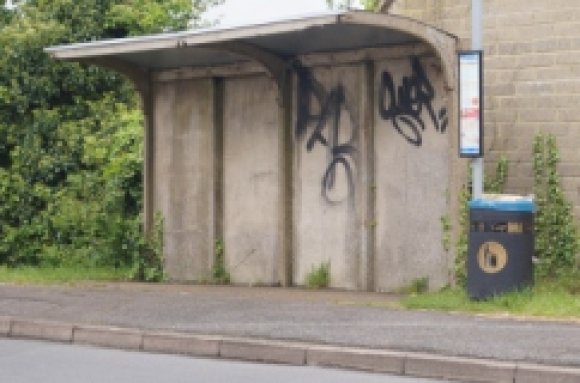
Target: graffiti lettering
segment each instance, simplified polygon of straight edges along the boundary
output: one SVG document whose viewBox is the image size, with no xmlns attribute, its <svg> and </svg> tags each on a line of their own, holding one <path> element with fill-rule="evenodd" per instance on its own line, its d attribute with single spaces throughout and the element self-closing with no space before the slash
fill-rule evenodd
<svg viewBox="0 0 580 383">
<path fill-rule="evenodd" d="M 314 78 L 310 70 L 299 64 L 295 64 L 295 69 L 298 76 L 298 104 L 296 134 L 298 138 L 303 138 L 308 132 L 309 125 L 313 124 L 314 128 L 306 141 L 306 148 L 308 152 L 312 151 L 316 144 L 320 144 L 328 149 L 329 162 L 321 180 L 321 195 L 329 204 L 336 204 L 343 201 L 330 196 L 335 186 L 338 170 L 342 168 L 346 179 L 349 197 L 353 195 L 354 185 L 353 164 L 354 160 L 353 156 L 356 151 L 356 145 L 358 125 L 354 112 L 347 102 L 344 86 L 340 83 L 328 91 Z M 348 114 L 350 126 L 350 136 L 342 142 L 340 138 L 341 116 L 343 110 Z M 314 114 L 312 107 L 312 100 L 319 106 L 319 114 Z"/>
<path fill-rule="evenodd" d="M 412 75 L 403 77 L 402 82 L 396 89 L 392 75 L 388 72 L 383 72 L 379 92 L 379 108 L 380 114 L 383 119 L 392 121 L 394 128 L 410 143 L 416 146 L 421 146 L 423 141 L 422 135 L 425 128 L 425 123 L 422 118 L 423 109 L 426 109 L 431 120 L 438 132 L 445 133 L 448 123 L 448 114 L 445 106 L 436 113 L 433 106 L 433 101 L 435 97 L 435 91 L 417 57 L 410 57 Z"/>
</svg>

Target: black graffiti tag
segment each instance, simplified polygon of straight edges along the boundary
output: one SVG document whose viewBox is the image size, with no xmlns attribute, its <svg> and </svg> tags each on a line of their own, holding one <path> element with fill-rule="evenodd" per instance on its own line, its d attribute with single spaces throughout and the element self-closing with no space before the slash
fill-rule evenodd
<svg viewBox="0 0 580 383">
<path fill-rule="evenodd" d="M 427 110 L 430 118 L 438 132 L 445 133 L 448 123 L 448 116 L 447 109 L 443 106 L 436 115 L 433 105 L 433 101 L 435 97 L 435 91 L 417 57 L 410 57 L 412 75 L 403 77 L 401 85 L 396 88 L 392 76 L 389 72 L 383 72 L 379 92 L 379 109 L 382 119 L 391 120 L 395 129 L 410 143 L 416 146 L 421 146 L 423 141 L 422 134 L 425 129 L 425 123 L 422 118 L 423 107 Z"/>
<path fill-rule="evenodd" d="M 352 109 L 347 103 L 344 86 L 339 84 L 328 91 L 315 79 L 310 71 L 299 64 L 295 64 L 295 69 L 298 76 L 298 108 L 297 113 L 296 136 L 301 139 L 307 134 L 309 125 L 314 124 L 314 128 L 306 141 L 306 148 L 309 153 L 318 143 L 328 149 L 329 161 L 321 182 L 321 194 L 326 201 L 331 204 L 336 204 L 341 202 L 330 197 L 329 193 L 334 189 L 338 170 L 341 166 L 347 180 L 349 197 L 353 195 L 354 185 L 352 164 L 353 156 L 356 151 L 356 135 L 358 128 L 357 122 Z M 350 136 L 345 142 L 340 140 L 340 129 L 341 113 L 344 109 L 348 113 L 351 129 Z M 313 99 L 318 105 L 320 110 L 319 114 L 314 114 L 311 107 Z"/>
</svg>

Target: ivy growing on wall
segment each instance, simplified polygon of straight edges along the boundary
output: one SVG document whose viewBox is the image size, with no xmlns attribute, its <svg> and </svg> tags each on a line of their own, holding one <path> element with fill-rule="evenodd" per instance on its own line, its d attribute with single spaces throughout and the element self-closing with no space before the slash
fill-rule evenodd
<svg viewBox="0 0 580 383">
<path fill-rule="evenodd" d="M 557 168 L 559 161 L 559 154 L 555 136 L 551 134 L 539 134 L 534 137 L 533 150 L 534 191 L 537 210 L 535 216 L 535 252 L 538 259 L 537 270 L 540 276 L 552 277 L 572 268 L 575 264 L 578 251 L 578 238 L 577 229 L 574 221 L 571 203 L 566 198 L 562 189 L 560 178 Z"/>
</svg>

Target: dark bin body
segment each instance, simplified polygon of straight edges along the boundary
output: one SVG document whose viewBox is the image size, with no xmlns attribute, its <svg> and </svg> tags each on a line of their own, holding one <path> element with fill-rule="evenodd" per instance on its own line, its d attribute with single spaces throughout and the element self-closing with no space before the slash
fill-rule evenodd
<svg viewBox="0 0 580 383">
<path fill-rule="evenodd" d="M 506 292 L 520 289 L 533 283 L 533 272 L 532 257 L 534 253 L 533 204 L 531 200 L 516 203 L 500 201 L 479 201 L 470 202 L 470 226 L 467 271 L 467 290 L 471 299 L 482 299 Z"/>
</svg>

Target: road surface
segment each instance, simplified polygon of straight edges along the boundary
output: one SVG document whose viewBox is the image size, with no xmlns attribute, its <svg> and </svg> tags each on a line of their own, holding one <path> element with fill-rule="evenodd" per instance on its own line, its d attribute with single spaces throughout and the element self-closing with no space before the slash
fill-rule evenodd
<svg viewBox="0 0 580 383">
<path fill-rule="evenodd" d="M 0 339 L 0 377 L 2 382 L 21 383 L 91 383 L 96 382 L 149 383 L 168 382 L 177 383 L 186 382 L 271 383 L 361 383 L 437 383 L 443 381 L 382 375 L 378 374 L 308 367 L 257 364 L 232 361 L 200 359 L 186 357 L 133 352 L 24 340 Z"/>
</svg>

